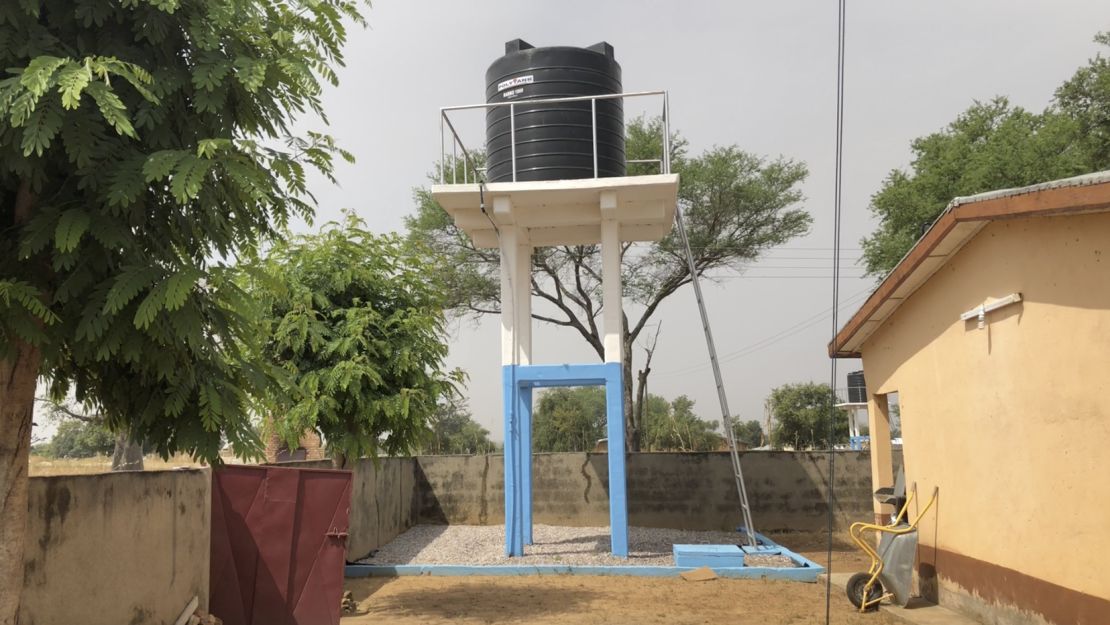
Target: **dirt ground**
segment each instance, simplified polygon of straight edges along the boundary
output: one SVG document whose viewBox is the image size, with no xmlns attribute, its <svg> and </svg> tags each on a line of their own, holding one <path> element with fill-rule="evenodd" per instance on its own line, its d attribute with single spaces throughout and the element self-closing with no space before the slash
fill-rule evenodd
<svg viewBox="0 0 1110 625">
<path fill-rule="evenodd" d="M 343 617 L 342 625 L 365 625 L 385 623 L 405 625 L 532 623 L 544 625 L 608 624 L 649 625 L 723 624 L 736 625 L 797 625 L 823 622 L 825 611 L 825 585 L 783 581 L 718 579 L 706 582 L 687 582 L 678 578 L 633 578 L 629 577 L 547 576 L 543 577 L 409 577 L 385 579 L 348 579 L 346 586 L 359 604 L 359 613 Z M 839 625 L 890 625 L 894 622 L 883 613 L 857 614 L 841 590 L 834 587 L 831 602 L 833 620 Z M 822 534 L 797 533 L 773 535 L 774 539 L 824 566 L 826 538 Z M 842 572 L 866 569 L 867 561 L 843 535 L 834 540 L 833 570 Z"/>
<path fill-rule="evenodd" d="M 360 614 L 344 616 L 342 625 L 365 625 L 387 623 L 398 625 L 422 625 L 524 623 L 547 625 L 592 625 L 600 623 L 638 625 L 778 625 L 822 623 L 825 612 L 824 584 L 757 580 L 715 580 L 704 582 L 687 582 L 678 578 L 566 577 L 414 577 L 349 580 L 347 587 L 359 602 Z M 883 613 L 857 614 L 839 589 L 833 588 L 832 617 L 837 625 L 890 625 L 894 623 Z"/>
<path fill-rule="evenodd" d="M 827 534 L 819 532 L 798 532 L 776 533 L 767 532 L 767 536 L 779 544 L 787 547 L 793 551 L 823 566 L 827 566 Z M 849 537 L 847 532 L 833 534 L 833 560 L 832 567 L 834 572 L 853 572 L 866 571 L 870 563 L 869 557 L 862 553 Z"/>
</svg>

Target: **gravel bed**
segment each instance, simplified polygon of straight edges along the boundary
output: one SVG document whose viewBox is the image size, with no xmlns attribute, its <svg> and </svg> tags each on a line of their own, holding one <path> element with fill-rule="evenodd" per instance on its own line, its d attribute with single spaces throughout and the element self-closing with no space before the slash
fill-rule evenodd
<svg viewBox="0 0 1110 625">
<path fill-rule="evenodd" d="M 674 566 L 672 548 L 674 544 L 739 544 L 741 535 L 735 532 L 683 530 L 629 527 L 629 543 L 630 557 L 626 560 L 609 555 L 610 539 L 608 527 L 576 527 L 533 525 L 534 544 L 526 546 L 523 558 L 509 558 L 504 555 L 504 526 L 432 525 L 416 525 L 361 562 L 367 564 L 468 564 L 473 565 L 522 564 L 625 565 L 646 566 L 651 565 Z"/>
<path fill-rule="evenodd" d="M 793 560 L 786 556 L 782 555 L 771 555 L 751 554 L 744 556 L 744 562 L 746 567 L 765 567 L 788 568 L 797 568 L 798 566 Z"/>
</svg>

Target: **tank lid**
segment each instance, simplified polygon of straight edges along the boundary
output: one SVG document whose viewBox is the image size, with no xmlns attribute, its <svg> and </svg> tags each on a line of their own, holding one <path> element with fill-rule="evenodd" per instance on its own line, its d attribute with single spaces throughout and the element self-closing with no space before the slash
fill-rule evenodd
<svg viewBox="0 0 1110 625">
<path fill-rule="evenodd" d="M 598 52 L 610 58 L 614 58 L 615 55 L 613 46 L 607 42 L 603 41 L 585 48 L 588 50 Z"/>
<path fill-rule="evenodd" d="M 505 54 L 510 54 L 535 47 L 533 45 L 519 38 L 508 41 L 505 44 Z"/>
<path fill-rule="evenodd" d="M 505 42 L 505 55 L 536 48 L 533 45 L 519 38 Z M 603 41 L 584 48 L 584 49 L 602 54 L 611 59 L 615 59 L 615 54 L 613 46 L 607 42 Z"/>
</svg>

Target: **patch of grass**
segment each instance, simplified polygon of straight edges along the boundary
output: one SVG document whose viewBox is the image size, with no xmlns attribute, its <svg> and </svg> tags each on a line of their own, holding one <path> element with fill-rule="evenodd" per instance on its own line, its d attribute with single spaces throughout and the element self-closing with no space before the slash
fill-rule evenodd
<svg viewBox="0 0 1110 625">
<path fill-rule="evenodd" d="M 111 471 L 111 456 L 103 456 L 75 459 L 56 459 L 31 454 L 29 465 L 29 476 L 75 475 L 105 473 Z M 181 467 L 198 467 L 206 465 L 185 455 L 178 455 L 165 460 L 156 455 L 149 455 L 144 458 L 144 470 L 166 470 Z M 227 463 L 241 463 L 231 456 L 224 458 Z"/>
</svg>

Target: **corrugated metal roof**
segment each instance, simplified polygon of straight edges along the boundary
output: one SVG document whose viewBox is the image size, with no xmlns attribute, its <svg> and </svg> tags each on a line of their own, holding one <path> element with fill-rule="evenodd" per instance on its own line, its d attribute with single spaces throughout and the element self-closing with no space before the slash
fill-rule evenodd
<svg viewBox="0 0 1110 625">
<path fill-rule="evenodd" d="M 1028 186 L 990 191 L 972 195 L 955 197 L 946 208 L 946 212 L 961 205 L 990 200 L 1024 195 L 1046 190 L 1063 188 L 1088 186 L 1110 182 L 1110 170 L 1107 170 L 1073 177 L 1050 181 Z"/>
</svg>

